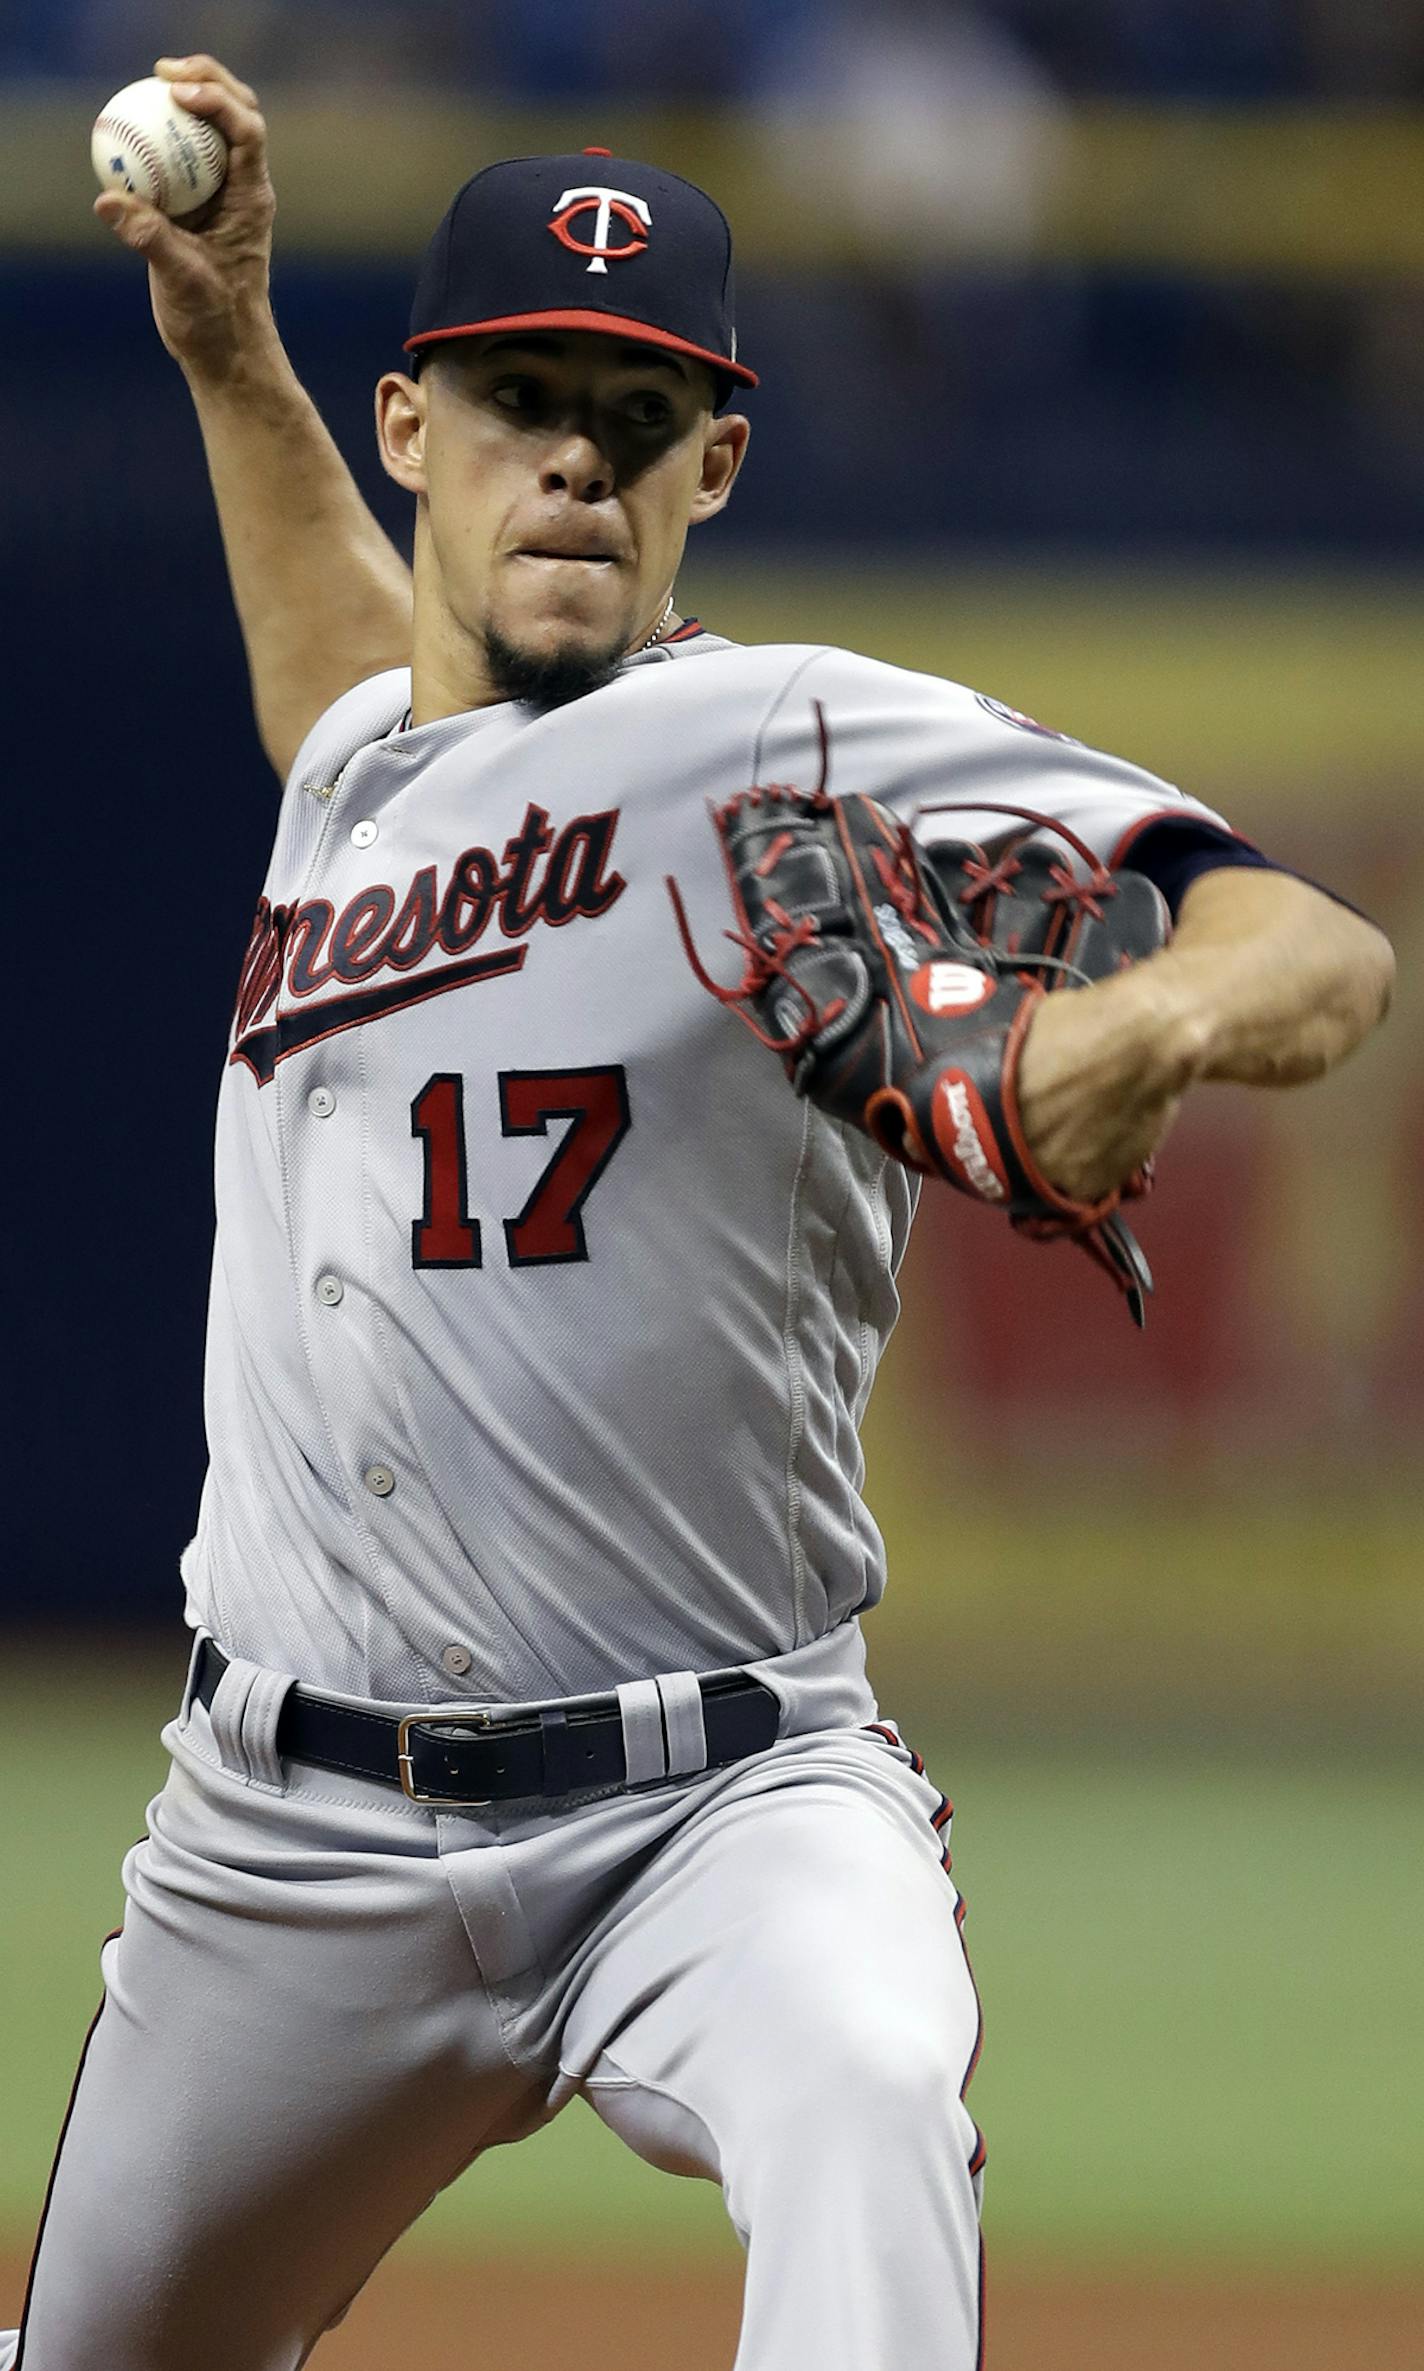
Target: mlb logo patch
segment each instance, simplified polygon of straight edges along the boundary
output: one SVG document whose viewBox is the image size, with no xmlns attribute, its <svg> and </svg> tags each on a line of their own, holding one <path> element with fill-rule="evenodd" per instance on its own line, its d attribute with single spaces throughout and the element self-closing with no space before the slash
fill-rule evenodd
<svg viewBox="0 0 1424 2371">
<path fill-rule="evenodd" d="M 1045 726 L 1032 717 L 988 695 L 975 694 L 977 704 L 986 712 L 1006 724 L 1041 737 L 1073 747 L 1084 747 L 1083 743 L 1074 737 Z"/>
</svg>

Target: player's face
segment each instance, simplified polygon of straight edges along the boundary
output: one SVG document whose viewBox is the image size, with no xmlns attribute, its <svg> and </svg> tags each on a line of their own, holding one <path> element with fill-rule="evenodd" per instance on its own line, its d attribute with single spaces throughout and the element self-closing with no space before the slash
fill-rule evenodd
<svg viewBox="0 0 1424 2371">
<path fill-rule="evenodd" d="M 711 376 L 695 361 L 595 333 L 520 333 L 461 340 L 427 364 L 418 383 L 392 375 L 377 393 L 385 466 L 421 498 L 416 549 L 418 645 L 423 593 L 429 583 L 447 635 L 477 662 L 494 644 L 535 663 L 565 661 L 597 671 L 645 638 L 657 623 L 672 587 L 689 526 L 724 507 L 749 435 L 744 419 L 713 417 Z"/>
</svg>

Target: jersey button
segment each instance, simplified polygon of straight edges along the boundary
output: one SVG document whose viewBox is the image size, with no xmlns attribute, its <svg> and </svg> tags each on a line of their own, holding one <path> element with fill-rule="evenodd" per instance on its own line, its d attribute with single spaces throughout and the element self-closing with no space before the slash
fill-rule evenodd
<svg viewBox="0 0 1424 2371">
<path fill-rule="evenodd" d="M 336 1098 L 332 1090 L 325 1086 L 317 1086 L 310 1091 L 307 1098 L 308 1110 L 316 1117 L 324 1119 L 332 1114 L 336 1107 Z"/>
<path fill-rule="evenodd" d="M 378 824 L 372 819 L 363 819 L 353 826 L 350 833 L 351 844 L 358 849 L 365 849 L 372 845 L 378 837 Z"/>
<path fill-rule="evenodd" d="M 372 1494 L 383 1498 L 389 1496 L 395 1488 L 395 1477 L 388 1467 L 378 1464 L 373 1464 L 365 1469 L 363 1477 L 366 1487 Z"/>
<path fill-rule="evenodd" d="M 316 1282 L 316 1296 L 323 1305 L 333 1307 L 340 1303 L 343 1297 L 344 1288 L 340 1278 L 332 1274 L 324 1274 Z"/>
<path fill-rule="evenodd" d="M 473 1658 L 469 1649 L 460 1643 L 450 1643 L 442 1649 L 440 1660 L 445 1671 L 453 1677 L 463 1677 L 471 1669 Z"/>
</svg>

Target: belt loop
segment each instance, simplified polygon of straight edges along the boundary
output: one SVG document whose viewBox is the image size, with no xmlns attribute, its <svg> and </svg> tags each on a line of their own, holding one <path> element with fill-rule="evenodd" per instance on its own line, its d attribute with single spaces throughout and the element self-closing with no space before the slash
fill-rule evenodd
<svg viewBox="0 0 1424 2371">
<path fill-rule="evenodd" d="M 708 1753 L 702 1693 L 695 1674 L 690 1671 L 658 1676 L 655 1684 L 659 1693 L 667 1742 L 667 1767 L 669 1775 L 706 1769 Z"/>
<path fill-rule="evenodd" d="M 291 1678 L 238 1658 L 230 1660 L 220 1679 L 208 1711 L 214 1740 L 226 1769 L 245 1782 L 281 1791 L 285 1781 L 276 1746 L 276 1731 L 283 1701 L 292 1683 Z"/>
<path fill-rule="evenodd" d="M 198 1684 L 199 1662 L 209 1634 L 199 1627 L 194 1636 L 189 1658 L 178 1718 L 179 1727 L 184 1727 L 188 1721 Z"/>
<path fill-rule="evenodd" d="M 565 1708 L 560 1704 L 544 1706 L 539 1715 L 542 1749 L 542 1777 L 544 1791 L 550 1795 L 562 1795 L 577 1791 L 579 1780 L 573 1766 L 572 1740 Z"/>
<path fill-rule="evenodd" d="M 664 1777 L 667 1773 L 661 1701 L 656 1680 L 621 1683 L 616 1690 L 622 1719 L 627 1783 L 633 1785 Z"/>
</svg>

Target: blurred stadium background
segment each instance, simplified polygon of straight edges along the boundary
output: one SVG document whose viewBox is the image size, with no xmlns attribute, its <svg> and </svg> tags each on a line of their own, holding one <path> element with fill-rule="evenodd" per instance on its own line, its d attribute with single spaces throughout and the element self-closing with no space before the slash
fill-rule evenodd
<svg viewBox="0 0 1424 2371">
<path fill-rule="evenodd" d="M 832 639 L 954 676 L 1193 786 L 1279 857 L 1377 914 L 1399 945 L 1402 989 L 1390 1028 L 1336 1078 L 1299 1097 L 1201 1093 L 1175 1138 L 1143 1227 L 1161 1288 L 1142 1342 L 1072 1256 L 1013 1245 L 945 1197 L 927 1196 L 870 1433 L 870 1495 L 891 1543 L 892 1593 L 868 1632 L 882 1694 L 960 1805 L 955 1844 L 989 2024 L 974 2106 L 987 2132 L 994 2371 L 1418 2363 L 1424 2319 L 1419 1710 L 1424 1647 L 1421 947 L 1424 929 L 1424 14 L 1395 0 L 600 0 L 311 0 L 10 0 L 0 27 L 0 293 L 13 947 L 18 1083 L 7 1166 L 9 1542 L 1 1588 L 4 1945 L 0 1964 L 0 2324 L 11 2316 L 128 1843 L 162 1767 L 155 1734 L 181 1673 L 176 1565 L 202 1473 L 199 1371 L 211 1210 L 207 1132 L 220 1044 L 272 818 L 193 420 L 149 323 L 140 276 L 90 220 L 86 134 L 101 100 L 160 53 L 210 46 L 263 92 L 279 193 L 277 312 L 296 359 L 382 516 L 403 527 L 370 450 L 369 385 L 398 354 L 413 262 L 457 181 L 495 155 L 600 142 L 705 179 L 738 232 L 742 351 L 762 373 L 752 457 L 731 515 L 699 539 L 681 591 L 709 624 L 743 638 Z M 736 2254 L 712 2191 L 648 2175 L 579 2114 L 446 2198 L 320 2358 L 358 2371 L 418 2337 L 425 2371 L 451 2371 L 500 2334 L 529 2360 L 726 2365 L 734 2345 Z"/>
</svg>

